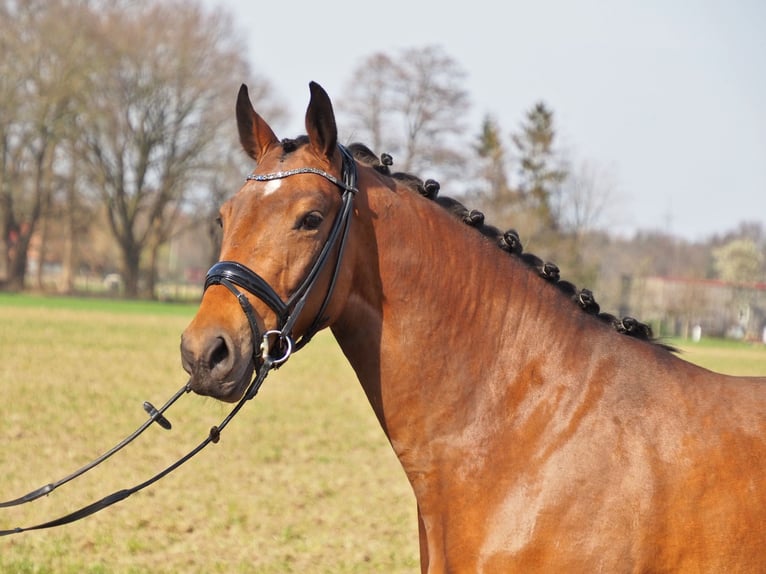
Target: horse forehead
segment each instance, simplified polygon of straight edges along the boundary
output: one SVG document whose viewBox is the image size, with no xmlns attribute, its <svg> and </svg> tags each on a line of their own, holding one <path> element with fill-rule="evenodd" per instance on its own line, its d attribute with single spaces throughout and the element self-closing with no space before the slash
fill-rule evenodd
<svg viewBox="0 0 766 574">
<path fill-rule="evenodd" d="M 329 195 L 337 192 L 336 186 L 328 180 L 317 174 L 301 172 L 305 168 L 320 170 L 340 178 L 339 170 L 318 158 L 309 150 L 308 146 L 302 146 L 295 150 L 285 153 L 278 148 L 270 151 L 262 160 L 233 199 L 240 213 L 252 213 L 252 210 L 262 211 L 287 210 L 288 206 L 298 203 L 300 198 L 306 198 L 314 194 Z"/>
<path fill-rule="evenodd" d="M 308 197 L 316 193 L 323 195 L 333 193 L 336 189 L 333 184 L 326 185 L 322 177 L 311 173 L 298 173 L 290 175 L 284 175 L 285 170 L 256 174 L 250 177 L 237 195 L 237 201 L 251 205 L 257 209 L 269 206 L 273 207 L 278 205 L 283 209 L 289 205 L 297 203 L 300 199 Z M 253 179 L 258 175 L 271 178 L 262 180 Z"/>
<path fill-rule="evenodd" d="M 261 181 L 248 179 L 238 192 L 229 200 L 228 205 L 223 211 L 229 213 L 232 221 L 246 219 L 252 223 L 261 218 L 273 219 L 281 215 L 290 216 L 297 210 L 305 209 L 312 205 L 315 209 L 329 205 L 335 195 L 339 195 L 335 186 L 320 176 L 312 173 L 306 174 L 300 173 Z M 265 171 L 262 175 L 270 175 Z M 276 174 L 280 172 L 269 172 Z"/>
<path fill-rule="evenodd" d="M 262 195 L 265 197 L 279 190 L 282 185 L 283 181 L 282 179 L 275 179 L 264 182 L 263 190 Z"/>
</svg>

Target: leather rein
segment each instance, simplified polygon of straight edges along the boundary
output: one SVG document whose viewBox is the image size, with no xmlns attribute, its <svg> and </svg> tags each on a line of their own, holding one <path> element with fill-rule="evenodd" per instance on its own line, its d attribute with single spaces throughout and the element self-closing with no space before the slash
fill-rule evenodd
<svg viewBox="0 0 766 574">
<path fill-rule="evenodd" d="M 222 261 L 213 265 L 207 273 L 204 290 L 213 285 L 223 285 L 234 294 L 248 319 L 252 336 L 254 366 L 256 373 L 239 401 L 219 424 L 212 427 L 204 440 L 175 462 L 145 481 L 132 487 L 116 491 L 97 501 L 56 519 L 31 526 L 0 530 L 0 536 L 56 527 L 80 520 L 108 507 L 153 484 L 182 465 L 211 443 L 217 443 L 221 433 L 246 402 L 255 397 L 270 371 L 282 365 L 294 351 L 300 349 L 323 327 L 327 320 L 324 314 L 331 298 L 339 272 L 351 221 L 353 198 L 358 191 L 356 187 L 357 176 L 356 165 L 350 153 L 345 147 L 338 145 L 343 161 L 342 180 L 325 171 L 311 167 L 248 176 L 247 181 L 267 181 L 284 178 L 298 174 L 316 174 L 330 181 L 342 190 L 342 203 L 326 241 L 307 275 L 285 302 L 262 277 L 242 264 L 234 261 Z M 143 406 L 150 417 L 132 433 L 102 455 L 63 478 L 45 485 L 15 499 L 0 502 L 0 508 L 16 506 L 36 500 L 96 467 L 133 441 L 155 422 L 169 431 L 172 426 L 163 413 L 183 395 L 191 391 L 190 382 L 186 382 L 159 410 L 147 401 Z M 325 297 L 314 320 L 296 343 L 293 339 L 293 328 L 333 251 L 338 246 L 335 265 Z M 277 316 L 277 328 L 260 333 L 252 306 L 247 296 L 237 286 L 266 304 Z"/>
</svg>

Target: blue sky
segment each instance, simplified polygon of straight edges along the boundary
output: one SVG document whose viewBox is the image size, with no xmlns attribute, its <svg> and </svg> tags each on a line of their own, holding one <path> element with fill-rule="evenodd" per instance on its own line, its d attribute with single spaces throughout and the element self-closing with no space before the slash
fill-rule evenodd
<svg viewBox="0 0 766 574">
<path fill-rule="evenodd" d="M 254 73 L 267 77 L 290 112 L 290 120 L 280 137 L 302 134 L 309 80 L 318 81 L 335 100 L 341 97 L 354 69 L 370 54 L 437 44 L 467 72 L 466 88 L 473 103 L 471 133 L 478 133 L 481 120 L 487 113 L 495 117 L 506 134 L 516 130 L 526 110 L 541 99 L 554 111 L 562 146 L 577 160 L 585 160 L 611 173 L 618 207 L 609 217 L 611 231 L 628 235 L 639 229 L 662 229 L 693 241 L 730 230 L 742 221 L 757 221 L 766 226 L 766 3 L 756 0 L 641 1 L 547 0 L 532 2 L 475 0 L 460 3 L 408 0 L 343 2 L 339 0 L 266 2 L 247 0 L 203 0 L 208 7 L 223 7 L 233 15 L 238 34 L 242 35 Z"/>
</svg>

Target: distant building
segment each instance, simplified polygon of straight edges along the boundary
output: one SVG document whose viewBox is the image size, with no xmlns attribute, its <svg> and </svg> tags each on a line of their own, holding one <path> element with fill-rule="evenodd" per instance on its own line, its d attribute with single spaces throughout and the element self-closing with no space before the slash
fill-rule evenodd
<svg viewBox="0 0 766 574">
<path fill-rule="evenodd" d="M 635 315 L 651 322 L 655 330 L 664 335 L 690 336 L 693 326 L 700 326 L 703 336 L 723 336 L 760 341 L 766 324 L 766 283 L 739 284 L 718 280 L 671 277 L 648 277 L 632 281 L 627 304 Z"/>
</svg>

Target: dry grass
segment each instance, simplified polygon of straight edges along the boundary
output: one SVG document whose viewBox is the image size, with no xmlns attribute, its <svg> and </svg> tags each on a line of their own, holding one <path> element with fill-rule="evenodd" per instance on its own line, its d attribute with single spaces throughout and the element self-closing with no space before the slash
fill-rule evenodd
<svg viewBox="0 0 766 574">
<path fill-rule="evenodd" d="M 55 529 L 0 538 L 0 572 L 37 574 L 100 573 L 158 573 L 413 572 L 418 570 L 415 506 L 411 490 L 355 378 L 329 335 L 324 333 L 267 380 L 259 396 L 225 429 L 221 440 L 156 485 L 86 520 Z M 0 500 L 13 498 L 69 473 L 121 439 L 146 419 L 140 403 L 147 399 L 159 406 L 185 381 L 178 354 L 179 335 L 194 312 L 193 307 L 77 301 L 56 301 L 0 297 Z M 91 473 L 24 507 L 0 509 L 0 528 L 28 525 L 59 516 L 114 491 L 141 482 L 197 444 L 231 407 L 209 399 L 188 395 L 167 413 L 175 428 L 168 433 L 155 426 L 133 445 Z M 766 373 L 766 346 L 708 344 L 695 346 L 675 342 L 684 348 L 684 357 L 719 371 L 748 374 Z"/>
<path fill-rule="evenodd" d="M 417 570 L 417 532 L 414 499 L 405 477 L 356 380 L 330 337 L 323 334 L 267 380 L 261 392 L 226 428 L 221 439 L 161 482 L 90 518 L 59 528 L 0 538 L 0 571 L 25 573 L 328 572 L 411 572 Z M 0 389 L 2 393 L 0 437 L 0 499 L 11 499 L 69 473 L 121 439 L 146 419 L 140 404 L 147 399 L 159 406 L 185 381 L 178 355 L 179 336 L 194 310 L 163 313 L 68 309 L 14 305 L 0 299 Z M 0 529 L 26 525 L 57 517 L 112 492 L 144 480 L 200 442 L 231 407 L 193 395 L 182 398 L 167 414 L 175 426 L 169 433 L 154 426 L 138 442 L 83 477 L 24 507 L 0 509 Z"/>
</svg>

